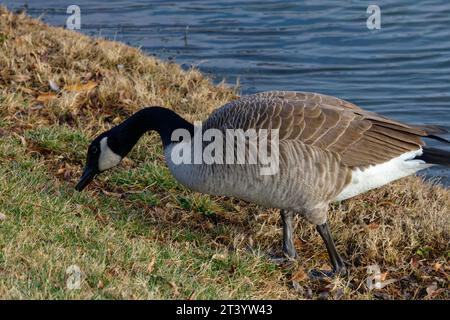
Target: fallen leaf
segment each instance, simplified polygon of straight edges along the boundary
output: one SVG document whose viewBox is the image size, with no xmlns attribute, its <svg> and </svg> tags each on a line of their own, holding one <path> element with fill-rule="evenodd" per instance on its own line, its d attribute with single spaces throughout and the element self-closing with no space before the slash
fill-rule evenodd
<svg viewBox="0 0 450 320">
<path fill-rule="evenodd" d="M 302 269 L 300 269 L 294 273 L 291 278 L 292 281 L 295 282 L 301 282 L 308 278 L 308 276 L 306 272 Z"/>
<path fill-rule="evenodd" d="M 99 289 L 103 289 L 104 288 L 104 284 L 100 279 L 97 284 L 97 288 Z"/>
<path fill-rule="evenodd" d="M 6 220 L 6 215 L 0 212 L 0 221 L 2 221 Z"/>
<path fill-rule="evenodd" d="M 369 229 L 371 230 L 375 230 L 379 228 L 379 224 L 375 223 L 370 223 L 368 226 Z"/>
<path fill-rule="evenodd" d="M 299 250 L 304 246 L 304 242 L 301 239 L 297 238 L 294 241 L 295 247 L 298 251 Z"/>
<path fill-rule="evenodd" d="M 65 86 L 64 89 L 65 91 L 74 92 L 88 91 L 93 89 L 98 86 L 98 82 L 94 81 L 89 81 L 85 83 L 79 83 Z"/>
<path fill-rule="evenodd" d="M 442 264 L 438 262 L 436 262 L 433 267 L 433 268 L 435 271 L 439 271 L 442 267 Z"/>
<path fill-rule="evenodd" d="M 44 103 L 46 103 L 50 101 L 55 98 L 57 97 L 56 93 L 52 92 L 44 92 L 46 93 L 42 93 L 35 99 L 38 101 Z"/>
<path fill-rule="evenodd" d="M 157 257 L 153 256 L 150 262 L 147 267 L 147 271 L 150 273 L 154 272 L 153 271 L 156 260 L 156 258 Z"/>
</svg>

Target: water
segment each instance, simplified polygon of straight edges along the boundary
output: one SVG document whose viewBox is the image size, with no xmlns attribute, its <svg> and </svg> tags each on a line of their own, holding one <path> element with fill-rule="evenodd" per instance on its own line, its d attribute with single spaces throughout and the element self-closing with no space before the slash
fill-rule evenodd
<svg viewBox="0 0 450 320">
<path fill-rule="evenodd" d="M 251 1 L 239 0 L 165 1 L 123 0 L 103 1 L 95 0 L 59 1 L 55 0 L 17 1 L 6 0 L 1 2 L 10 8 L 19 8 L 28 3 L 28 13 L 36 17 L 44 14 L 43 20 L 53 25 L 64 26 L 68 15 L 65 9 L 75 2 L 81 9 L 81 32 L 117 40 L 138 47 L 163 59 L 173 59 L 187 68 L 192 65 L 198 66 L 204 73 L 211 74 L 217 82 L 223 79 L 232 84 L 240 83 L 242 94 L 270 90 L 294 90 L 319 92 L 347 99 L 365 108 L 402 121 L 434 124 L 450 129 L 450 2 L 446 0 L 423 1 L 417 2 L 396 0 L 376 1 L 337 1 L 327 0 L 301 1 Z M 381 4 L 381 30 L 369 30 L 366 25 L 367 16 L 366 10 L 369 4 Z M 426 173 L 430 176 L 441 177 L 446 185 L 450 185 L 450 170 L 434 169 Z"/>
</svg>

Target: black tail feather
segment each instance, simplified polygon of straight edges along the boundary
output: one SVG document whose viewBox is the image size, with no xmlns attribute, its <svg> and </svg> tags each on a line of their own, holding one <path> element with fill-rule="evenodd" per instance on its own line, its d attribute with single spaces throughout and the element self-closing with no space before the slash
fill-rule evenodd
<svg viewBox="0 0 450 320">
<path fill-rule="evenodd" d="M 423 147 L 423 154 L 420 156 L 415 159 L 417 159 L 425 161 L 426 163 L 439 165 L 448 166 L 450 167 L 450 151 L 448 151 L 440 149 L 427 147 Z"/>
<path fill-rule="evenodd" d="M 430 138 L 438 141 L 450 144 L 450 141 L 445 139 L 445 138 L 440 137 L 440 136 L 433 135 L 430 135 L 426 136 L 426 138 Z"/>
</svg>

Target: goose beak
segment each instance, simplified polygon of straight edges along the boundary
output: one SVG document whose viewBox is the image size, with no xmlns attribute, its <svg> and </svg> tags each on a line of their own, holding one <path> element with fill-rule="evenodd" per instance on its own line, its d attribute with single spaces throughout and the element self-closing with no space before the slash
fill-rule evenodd
<svg viewBox="0 0 450 320">
<path fill-rule="evenodd" d="M 96 171 L 91 168 L 87 167 L 86 167 L 78 183 L 75 187 L 76 190 L 78 191 L 82 191 L 94 178 L 96 174 Z"/>
</svg>

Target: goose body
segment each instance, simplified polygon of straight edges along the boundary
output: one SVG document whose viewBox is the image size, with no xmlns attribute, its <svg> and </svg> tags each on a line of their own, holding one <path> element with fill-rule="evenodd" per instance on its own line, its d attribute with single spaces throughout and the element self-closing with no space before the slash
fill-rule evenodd
<svg viewBox="0 0 450 320">
<path fill-rule="evenodd" d="M 219 130 L 234 129 L 264 128 L 280 130 L 280 172 L 272 176 L 262 176 L 258 174 L 258 167 L 249 165 L 174 165 L 171 161 L 170 153 L 172 144 L 166 148 L 165 157 L 168 166 L 175 178 L 189 188 L 199 192 L 217 195 L 232 196 L 267 207 L 271 207 L 294 211 L 302 215 L 314 224 L 326 223 L 327 209 L 329 202 L 345 200 L 409 175 L 431 166 L 422 160 L 416 158 L 423 154 L 421 137 L 428 135 L 422 127 L 414 128 L 361 109 L 355 105 L 336 98 L 313 93 L 289 92 L 267 92 L 248 96 L 232 102 L 218 109 L 202 124 L 203 130 L 214 128 Z"/>
<path fill-rule="evenodd" d="M 305 145 L 280 141 L 280 154 L 289 155 L 280 164 L 280 171 L 274 175 L 259 175 L 260 168 L 256 165 L 200 164 L 173 164 L 170 154 L 172 146 L 168 146 L 165 151 L 165 158 L 169 169 L 177 181 L 192 190 L 203 193 L 214 195 L 235 197 L 246 201 L 255 203 L 268 208 L 276 208 L 293 211 L 302 215 L 314 224 L 323 224 L 326 220 L 326 206 L 335 199 L 340 192 L 350 180 L 350 170 L 346 168 L 338 171 L 338 161 L 332 156 L 320 150 L 314 150 Z"/>
<path fill-rule="evenodd" d="M 160 108 L 147 108 L 137 113 L 118 126 L 101 135 L 91 144 L 91 149 L 98 143 L 100 155 L 88 151 L 87 170 L 93 166 L 94 175 L 120 161 L 147 130 L 155 130 L 159 132 L 163 141 L 166 163 L 173 176 L 182 184 L 195 191 L 215 195 L 231 196 L 264 206 L 281 209 L 283 222 L 283 250 L 290 257 L 296 257 L 293 241 L 292 216 L 298 213 L 315 225 L 324 240 L 335 271 L 340 272 L 346 267 L 335 249 L 327 224 L 327 213 L 330 202 L 347 199 L 381 186 L 436 164 L 450 166 L 450 152 L 427 148 L 422 138 L 426 137 L 449 142 L 435 135 L 444 132 L 441 128 L 408 125 L 362 109 L 352 103 L 336 98 L 314 93 L 273 91 L 246 96 L 228 103 L 215 111 L 202 123 L 202 131 L 213 129 L 222 132 L 231 129 L 277 131 L 279 138 L 279 154 L 278 171 L 271 175 L 260 175 L 260 164 L 237 164 L 175 163 L 172 158 L 172 152 L 183 143 L 189 148 L 195 148 L 190 141 L 172 141 L 170 137 L 176 128 L 183 128 L 194 134 L 195 127 L 168 109 Z M 82 180 L 77 188 L 82 189 L 85 185 Z"/>
</svg>

